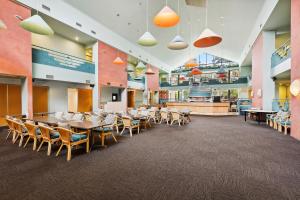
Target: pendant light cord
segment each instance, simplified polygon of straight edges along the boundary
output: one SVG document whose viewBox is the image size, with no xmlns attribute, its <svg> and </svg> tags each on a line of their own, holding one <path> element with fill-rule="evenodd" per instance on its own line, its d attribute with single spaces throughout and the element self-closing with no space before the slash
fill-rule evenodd
<svg viewBox="0 0 300 200">
<path fill-rule="evenodd" d="M 149 15 L 148 11 L 149 13 L 148 8 L 148 0 L 146 0 L 146 22 L 147 20 L 146 25 L 147 33 L 149 30 Z"/>
<path fill-rule="evenodd" d="M 181 35 L 179 34 L 180 30 L 180 26 L 181 20 L 180 20 L 177 27 L 177 35 Z M 178 14 L 180 17 L 180 0 L 178 0 L 178 6 L 177 4 L 178 10 Z"/>
<path fill-rule="evenodd" d="M 206 18 L 205 25 L 207 28 L 208 22 L 208 0 L 206 0 Z"/>
</svg>

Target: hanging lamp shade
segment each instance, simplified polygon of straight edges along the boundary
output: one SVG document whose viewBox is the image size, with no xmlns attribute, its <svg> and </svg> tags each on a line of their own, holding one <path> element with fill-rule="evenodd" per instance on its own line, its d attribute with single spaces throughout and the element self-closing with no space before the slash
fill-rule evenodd
<svg viewBox="0 0 300 200">
<path fill-rule="evenodd" d="M 188 61 L 185 65 L 186 68 L 191 68 L 195 67 L 199 65 L 196 61 L 195 59 L 192 59 Z"/>
<path fill-rule="evenodd" d="M 26 30 L 30 32 L 42 35 L 53 35 L 54 33 L 54 32 L 50 26 L 38 15 L 34 15 L 20 22 L 20 26 Z"/>
<path fill-rule="evenodd" d="M 147 75 L 154 75 L 155 74 L 152 69 L 151 67 L 147 67 L 147 69 L 145 73 Z"/>
<path fill-rule="evenodd" d="M 192 75 L 201 75 L 202 73 L 202 71 L 200 69 L 196 68 L 194 68 L 191 72 Z"/>
<path fill-rule="evenodd" d="M 153 23 L 154 21 L 154 24 L 160 27 L 169 27 L 174 26 L 179 22 L 180 18 L 170 7 L 166 6 L 154 17 Z"/>
<path fill-rule="evenodd" d="M 180 35 L 178 35 L 168 44 L 168 48 L 172 50 L 179 50 L 184 49 L 188 47 L 188 45 Z"/>
<path fill-rule="evenodd" d="M 130 64 L 126 67 L 128 68 L 125 70 L 129 73 L 136 71 L 135 70 L 134 66 Z"/>
<path fill-rule="evenodd" d="M 146 68 L 145 64 L 141 61 L 139 61 L 138 65 L 135 67 L 138 69 L 142 69 Z"/>
<path fill-rule="evenodd" d="M 113 62 L 113 64 L 121 65 L 125 63 L 124 62 L 120 57 L 117 57 Z"/>
<path fill-rule="evenodd" d="M 153 46 L 157 44 L 157 41 L 151 33 L 147 31 L 148 32 L 146 32 L 139 38 L 138 43 L 139 44 L 143 46 Z"/>
<path fill-rule="evenodd" d="M 218 35 L 208 28 L 206 28 L 196 40 L 194 43 L 194 46 L 200 48 L 204 48 L 213 46 L 218 44 L 222 41 L 222 37 Z"/>
<path fill-rule="evenodd" d="M 142 80 L 144 78 L 141 76 L 137 76 L 139 77 L 135 77 L 134 80 Z"/>
<path fill-rule="evenodd" d="M 3 29 L 7 29 L 7 27 L 5 23 L 1 20 L 0 21 L 0 30 Z"/>
</svg>

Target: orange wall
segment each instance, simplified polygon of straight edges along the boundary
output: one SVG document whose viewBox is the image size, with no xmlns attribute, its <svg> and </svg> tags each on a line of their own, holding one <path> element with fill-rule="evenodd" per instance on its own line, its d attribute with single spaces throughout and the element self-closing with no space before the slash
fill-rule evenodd
<svg viewBox="0 0 300 200">
<path fill-rule="evenodd" d="M 2 19 L 7 26 L 7 30 L 0 30 L 0 74 L 26 77 L 28 79 L 28 83 L 24 86 L 28 89 L 28 113 L 32 115 L 32 61 L 31 38 L 31 33 L 24 30 L 19 26 L 19 20 L 15 18 L 15 15 L 19 15 L 23 18 L 27 18 L 31 15 L 31 11 L 28 9 L 14 3 L 8 0 L 0 0 L 0 19 Z"/>
<path fill-rule="evenodd" d="M 153 75 L 147 75 L 147 85 L 149 90 L 152 91 L 159 91 L 159 69 L 153 66 L 151 66 L 149 65 L 155 74 Z"/>
<path fill-rule="evenodd" d="M 109 85 L 106 83 L 110 82 L 110 86 L 126 88 L 127 86 L 127 74 L 126 70 L 127 66 L 127 54 L 123 53 L 112 47 L 104 43 L 99 41 L 98 58 L 98 72 L 99 84 L 99 88 L 103 85 Z M 113 64 L 114 59 L 118 56 L 124 61 L 124 65 L 119 65 Z"/>
<path fill-rule="evenodd" d="M 254 95 L 252 99 L 253 103 L 252 102 L 253 107 L 262 108 L 262 97 L 258 97 L 257 95 L 257 91 L 260 89 L 262 89 L 263 80 L 262 79 L 262 70 L 263 66 L 262 64 L 263 60 L 262 55 L 263 57 L 263 35 L 261 34 L 254 43 L 252 51 L 252 85 L 253 95 Z"/>
<path fill-rule="evenodd" d="M 300 79 L 300 70 L 299 66 L 300 60 L 300 1 L 298 0 L 292 0 L 291 3 L 291 53 L 291 82 L 296 79 Z M 294 97 L 294 95 L 291 99 L 291 120 L 292 124 L 291 131 L 291 135 L 297 139 L 300 140 L 300 96 Z"/>
</svg>

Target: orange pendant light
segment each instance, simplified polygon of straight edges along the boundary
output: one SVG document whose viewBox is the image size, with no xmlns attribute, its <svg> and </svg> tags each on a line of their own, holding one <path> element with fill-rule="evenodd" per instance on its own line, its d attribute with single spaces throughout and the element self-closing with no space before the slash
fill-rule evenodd
<svg viewBox="0 0 300 200">
<path fill-rule="evenodd" d="M 192 59 L 188 61 L 185 65 L 186 68 L 193 68 L 199 65 L 196 61 L 195 59 Z"/>
<path fill-rule="evenodd" d="M 179 22 L 180 18 L 176 13 L 176 12 L 171 9 L 167 4 L 167 0 L 166 1 L 166 6 L 155 16 L 153 21 L 155 25 L 165 28 L 166 27 L 170 27 L 174 26 Z"/>
<path fill-rule="evenodd" d="M 201 75 L 202 73 L 202 71 L 200 69 L 196 68 L 194 68 L 191 72 L 192 75 Z"/>
<path fill-rule="evenodd" d="M 124 61 L 119 57 L 117 57 L 113 62 L 113 64 L 122 65 L 124 64 Z"/>
<path fill-rule="evenodd" d="M 194 43 L 194 46 L 200 48 L 204 48 L 214 46 L 218 44 L 222 41 L 222 37 L 218 35 L 208 28 L 207 24 L 208 24 L 207 20 L 208 12 L 208 0 L 207 0 L 206 7 L 206 25 L 205 23 L 206 28 L 205 29 L 196 40 Z"/>
</svg>

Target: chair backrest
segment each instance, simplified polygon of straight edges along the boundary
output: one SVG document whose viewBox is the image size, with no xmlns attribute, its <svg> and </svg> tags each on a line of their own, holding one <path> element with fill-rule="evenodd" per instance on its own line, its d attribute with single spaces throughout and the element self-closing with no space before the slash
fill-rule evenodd
<svg viewBox="0 0 300 200">
<path fill-rule="evenodd" d="M 22 122 L 14 120 L 14 124 L 13 122 L 14 126 L 14 130 L 19 134 L 23 134 L 22 133 L 27 130 Z"/>
<path fill-rule="evenodd" d="M 115 123 L 116 115 L 112 114 L 108 114 L 105 118 L 104 120 L 105 124 L 114 124 Z"/>
<path fill-rule="evenodd" d="M 71 141 L 72 131 L 61 127 L 57 127 L 58 133 L 59 131 L 61 141 L 64 143 L 69 144 Z"/>
<path fill-rule="evenodd" d="M 36 133 L 37 127 L 35 124 L 29 122 L 25 122 L 24 124 L 28 131 L 28 134 L 33 137 L 36 137 Z"/>
<path fill-rule="evenodd" d="M 161 112 L 161 118 L 164 119 L 168 119 L 168 112 L 162 111 Z"/>
<path fill-rule="evenodd" d="M 149 111 L 149 115 L 151 118 L 155 118 L 156 116 L 156 111 L 152 110 Z"/>
<path fill-rule="evenodd" d="M 6 120 L 8 127 L 10 130 L 14 130 L 13 121 L 12 119 L 7 118 L 4 120 Z"/>
<path fill-rule="evenodd" d="M 63 114 L 65 113 L 61 112 L 56 112 L 55 114 L 55 118 L 58 119 L 63 119 Z"/>
<path fill-rule="evenodd" d="M 131 124 L 132 119 L 131 118 L 127 116 L 123 116 L 122 119 L 124 126 L 128 127 L 132 125 Z"/>
<path fill-rule="evenodd" d="M 41 132 L 41 135 L 43 139 L 49 140 L 51 139 L 50 134 L 50 133 L 54 131 L 52 128 L 45 124 L 39 123 L 38 122 L 38 126 Z"/>
<path fill-rule="evenodd" d="M 83 120 L 83 114 L 81 113 L 77 113 L 72 116 L 72 120 L 81 120 L 79 121 Z"/>
<path fill-rule="evenodd" d="M 179 120 L 180 118 L 180 114 L 177 112 L 171 112 L 173 120 L 174 119 L 175 120 Z"/>
</svg>

